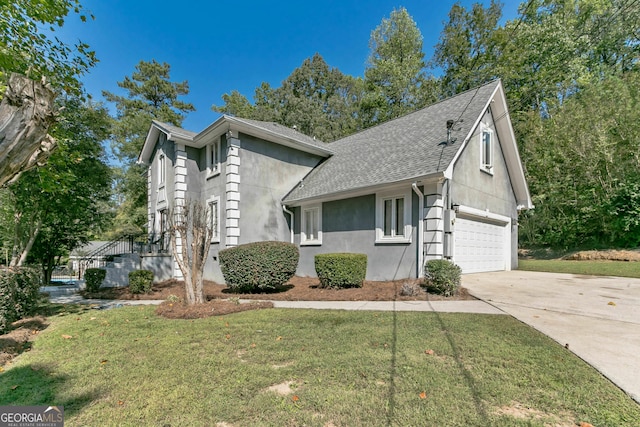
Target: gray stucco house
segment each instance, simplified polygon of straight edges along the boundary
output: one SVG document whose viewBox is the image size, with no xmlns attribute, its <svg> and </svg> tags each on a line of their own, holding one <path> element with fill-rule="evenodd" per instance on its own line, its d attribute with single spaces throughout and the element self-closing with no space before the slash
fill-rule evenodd
<svg viewBox="0 0 640 427">
<path fill-rule="evenodd" d="M 160 248 L 165 247 L 166 217 L 172 205 L 190 199 L 205 201 L 210 210 L 214 233 L 204 278 L 223 283 L 217 253 L 225 248 L 249 242 L 268 240 L 291 241 L 300 247 L 300 259 L 297 275 L 315 276 L 314 255 L 329 252 L 355 252 L 368 254 L 367 280 L 393 280 L 421 276 L 425 260 L 437 258 L 448 258 L 462 267 L 463 273 L 512 269 L 517 266 L 518 210 L 533 208 L 510 120 L 502 83 L 498 80 L 401 117 L 328 144 L 274 123 L 223 116 L 198 134 L 158 122 L 153 122 L 138 161 L 148 165 L 148 207 L 149 231 Z M 179 269 L 173 266 L 174 276 L 180 277 Z"/>
</svg>

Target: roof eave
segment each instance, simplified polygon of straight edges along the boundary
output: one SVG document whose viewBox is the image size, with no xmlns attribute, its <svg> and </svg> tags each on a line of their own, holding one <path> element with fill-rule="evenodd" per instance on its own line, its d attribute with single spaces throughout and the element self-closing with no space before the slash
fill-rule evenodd
<svg viewBox="0 0 640 427">
<path fill-rule="evenodd" d="M 375 193 L 389 187 L 393 187 L 415 183 L 419 185 L 429 182 L 436 182 L 444 177 L 443 172 L 437 172 L 430 174 L 417 176 L 396 181 L 392 181 L 378 184 L 358 187 L 347 190 L 338 191 L 314 196 L 291 199 L 287 199 L 288 195 L 282 198 L 282 203 L 288 206 L 298 206 L 309 203 L 315 203 L 342 199 L 362 196 Z"/>
</svg>

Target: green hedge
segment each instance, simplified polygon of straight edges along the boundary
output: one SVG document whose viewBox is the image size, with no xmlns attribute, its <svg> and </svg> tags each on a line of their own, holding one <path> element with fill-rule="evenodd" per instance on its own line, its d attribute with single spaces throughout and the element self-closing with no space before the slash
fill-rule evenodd
<svg viewBox="0 0 640 427">
<path fill-rule="evenodd" d="M 98 291 L 106 277 L 106 270 L 98 268 L 88 268 L 85 272 L 84 277 L 86 285 L 86 290 L 90 292 L 94 292 Z"/>
<path fill-rule="evenodd" d="M 321 287 L 326 288 L 338 288 L 361 287 L 366 276 L 367 258 L 367 254 L 347 253 L 329 253 L 327 254 L 320 254 L 315 256 L 315 269 L 319 279 Z"/>
<path fill-rule="evenodd" d="M 0 270 L 0 333 L 4 333 L 11 323 L 33 313 L 40 299 L 39 288 L 42 282 L 41 274 L 38 269 L 22 267 L 18 268 Z"/>
<path fill-rule="evenodd" d="M 219 252 L 220 266 L 227 285 L 235 292 L 254 292 L 271 290 L 286 283 L 294 275 L 297 268 L 299 257 L 299 252 L 297 247 L 291 243 L 271 241 L 265 241 L 246 244 L 231 248 L 225 249 Z"/>
<path fill-rule="evenodd" d="M 460 285 L 461 279 L 461 268 L 457 265 L 445 259 L 435 259 L 433 260 L 429 260 L 425 265 L 425 283 L 428 290 L 440 294 L 447 296 L 455 295 Z"/>
<path fill-rule="evenodd" d="M 129 289 L 131 293 L 137 294 L 144 293 L 148 293 L 151 291 L 153 282 L 153 272 L 149 270 L 138 270 L 129 272 L 128 276 L 129 280 Z"/>
</svg>

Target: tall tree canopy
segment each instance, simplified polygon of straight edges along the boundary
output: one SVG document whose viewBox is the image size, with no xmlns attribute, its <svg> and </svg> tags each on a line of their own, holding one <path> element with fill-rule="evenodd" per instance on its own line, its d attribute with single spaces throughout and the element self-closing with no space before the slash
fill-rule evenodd
<svg viewBox="0 0 640 427">
<path fill-rule="evenodd" d="M 370 50 L 367 67 L 365 71 L 365 81 L 366 95 L 362 104 L 365 126 L 389 120 L 417 109 L 434 100 L 436 96 L 434 82 L 426 78 L 422 35 L 415 22 L 404 7 L 392 11 L 390 17 L 383 19 L 380 25 L 372 32 L 369 44 Z"/>
<path fill-rule="evenodd" d="M 255 91 L 255 105 L 251 105 L 245 97 L 236 91 L 223 95 L 225 105 L 211 107 L 214 111 L 246 118 L 277 122 L 285 126 L 294 127 L 301 132 L 326 142 L 330 142 L 359 129 L 359 102 L 362 96 L 362 81 L 344 74 L 336 68 L 331 68 L 317 52 L 312 58 L 308 58 L 285 79 L 280 87 L 275 89 L 265 82 Z"/>
<path fill-rule="evenodd" d="M 179 99 L 189 93 L 188 81 L 174 82 L 170 81 L 170 65 L 153 60 L 149 62 L 142 60 L 136 66 L 131 76 L 127 76 L 117 85 L 126 91 L 125 97 L 103 90 L 103 96 L 110 102 L 115 103 L 117 114 L 112 124 L 112 148 L 122 165 L 118 171 L 119 181 L 116 189 L 123 197 L 116 219 L 116 232 L 141 232 L 146 222 L 146 168 L 135 163 L 144 143 L 152 121 L 156 120 L 180 127 L 187 113 L 195 110 L 194 106 Z"/>
</svg>

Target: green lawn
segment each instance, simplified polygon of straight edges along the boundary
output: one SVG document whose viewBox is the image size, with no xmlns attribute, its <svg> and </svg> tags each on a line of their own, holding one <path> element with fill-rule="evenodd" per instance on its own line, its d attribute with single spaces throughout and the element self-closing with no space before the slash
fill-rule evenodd
<svg viewBox="0 0 640 427">
<path fill-rule="evenodd" d="M 71 426 L 216 426 L 303 426 L 514 426 L 573 425 L 582 421 L 598 426 L 633 426 L 640 417 L 640 407 L 593 369 L 561 346 L 510 317 L 495 315 L 326 311 L 270 309 L 199 320 L 169 320 L 155 316 L 153 307 L 127 307 L 103 311 L 87 311 L 51 317 L 52 324 L 39 334 L 30 351 L 19 356 L 0 375 L 0 405 L 64 405 L 66 425 Z M 267 388 L 290 381 L 291 393 L 283 396 Z M 515 408 L 524 418 L 501 414 L 502 407 Z"/>
<path fill-rule="evenodd" d="M 518 270 L 536 271 L 590 275 L 612 276 L 640 278 L 640 262 L 610 261 L 579 261 L 557 260 L 539 260 L 519 260 Z"/>
</svg>

